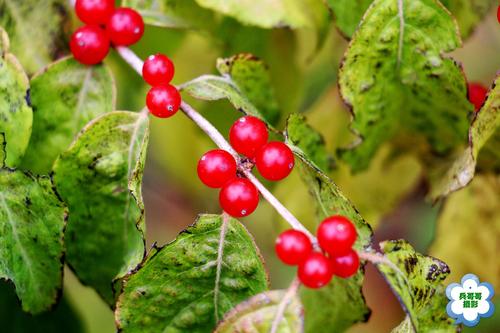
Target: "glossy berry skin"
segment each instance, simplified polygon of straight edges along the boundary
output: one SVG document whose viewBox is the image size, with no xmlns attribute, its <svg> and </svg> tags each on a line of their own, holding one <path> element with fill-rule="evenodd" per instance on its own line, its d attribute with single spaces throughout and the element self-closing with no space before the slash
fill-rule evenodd
<svg viewBox="0 0 500 333">
<path fill-rule="evenodd" d="M 302 284 L 303 284 L 307 287 L 315 289 L 320 288 L 328 284 L 331 280 L 333 276 L 333 266 L 330 260 L 320 253 L 313 252 L 298 266 L 298 277 Z"/>
<path fill-rule="evenodd" d="M 500 5 L 497 10 L 497 19 L 500 24 Z"/>
<path fill-rule="evenodd" d="M 256 166 L 260 174 L 267 180 L 276 181 L 286 178 L 291 172 L 294 166 L 294 156 L 292 151 L 285 143 L 274 141 L 275 142 L 270 142 L 263 146 L 256 154 L 255 161 Z"/>
<path fill-rule="evenodd" d="M 325 219 L 318 228 L 317 235 L 318 243 L 322 249 L 332 256 L 337 256 L 349 253 L 357 237 L 356 229 L 350 220 L 343 216 L 336 215 Z"/>
<path fill-rule="evenodd" d="M 347 278 L 353 276 L 357 271 L 359 267 L 359 263 L 360 263 L 358 254 L 352 249 L 346 254 L 341 256 L 331 257 L 331 261 L 333 265 L 333 270 L 334 274 L 338 276 L 343 278 Z"/>
<path fill-rule="evenodd" d="M 142 71 L 143 77 L 148 84 L 152 86 L 165 85 L 170 83 L 174 75 L 174 65 L 170 59 L 166 56 L 162 54 L 157 54 L 148 57 L 144 63 Z"/>
<path fill-rule="evenodd" d="M 208 152 L 202 156 L 198 163 L 197 172 L 200 179 L 206 186 L 213 188 L 219 188 L 221 187 L 230 180 L 236 177 L 237 165 L 233 156 L 224 150 L 216 149 Z"/>
<path fill-rule="evenodd" d="M 115 0 L 76 0 L 75 5 L 75 11 L 77 15 L 81 21 L 87 24 L 102 25 L 106 24 L 106 23 L 113 12 L 115 7 Z"/>
<path fill-rule="evenodd" d="M 469 100 L 475 107 L 475 112 L 479 111 L 483 104 L 486 98 L 488 91 L 484 86 L 479 83 L 469 83 L 468 86 L 468 96 Z"/>
<path fill-rule="evenodd" d="M 259 200 L 259 194 L 256 188 L 248 179 L 242 178 L 234 178 L 225 184 L 222 188 L 219 194 L 219 202 L 223 210 L 230 215 L 234 217 L 242 217 L 247 216 L 253 212 L 257 208 Z"/>
<path fill-rule="evenodd" d="M 112 44 L 119 46 L 126 46 L 134 44 L 140 40 L 144 32 L 144 23 L 140 14 L 136 11 L 130 8 L 122 8 L 124 7 L 116 9 L 108 20 L 106 26 L 107 31 Z"/>
<path fill-rule="evenodd" d="M 238 119 L 232 126 L 229 133 L 230 142 L 233 148 L 239 153 L 249 158 L 253 158 L 259 149 L 267 143 L 269 134 L 265 123 L 256 117 L 250 116 L 245 116 Z"/>
<path fill-rule="evenodd" d="M 303 232 L 296 230 L 291 229 L 284 232 L 280 234 L 276 240 L 275 246 L 275 250 L 277 255 L 281 261 L 288 265 L 297 265 L 303 262 L 309 255 L 312 251 L 312 245 L 309 239 Z"/>
<path fill-rule="evenodd" d="M 152 87 L 149 91 L 146 98 L 146 104 L 151 114 L 152 114 L 160 118 L 167 118 L 173 116 L 179 109 L 181 102 L 181 97 L 178 91 L 174 86 L 169 85 L 160 86 Z"/>
<path fill-rule="evenodd" d="M 74 58 L 84 65 L 93 65 L 101 62 L 105 58 L 109 51 L 110 43 L 105 31 L 98 26 L 94 25 L 90 25 L 81 27 L 75 31 L 71 37 L 70 44 L 70 48 Z"/>
</svg>

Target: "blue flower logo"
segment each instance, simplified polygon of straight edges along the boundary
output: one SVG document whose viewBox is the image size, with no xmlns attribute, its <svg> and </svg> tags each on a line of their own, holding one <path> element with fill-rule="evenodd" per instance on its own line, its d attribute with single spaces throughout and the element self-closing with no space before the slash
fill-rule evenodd
<svg viewBox="0 0 500 333">
<path fill-rule="evenodd" d="M 490 301 L 494 294 L 493 288 L 491 284 L 486 282 L 481 283 L 476 275 L 472 274 L 466 274 L 461 280 L 461 284 L 455 283 L 450 284 L 446 290 L 446 295 L 450 301 L 447 306 L 447 312 L 450 317 L 456 319 L 455 324 L 463 324 L 469 327 L 477 326 L 481 317 L 490 317 L 494 311 L 494 304 Z"/>
</svg>

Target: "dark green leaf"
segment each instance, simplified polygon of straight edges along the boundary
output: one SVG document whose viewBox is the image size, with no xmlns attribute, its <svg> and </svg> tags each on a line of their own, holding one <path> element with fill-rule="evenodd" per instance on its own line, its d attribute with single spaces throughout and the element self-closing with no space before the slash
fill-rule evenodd
<svg viewBox="0 0 500 333">
<path fill-rule="evenodd" d="M 228 333 L 241 332 L 266 333 L 270 332 L 274 319 L 275 320 L 278 308 L 286 293 L 286 290 L 274 290 L 259 294 L 237 305 L 227 314 L 217 327 L 214 333 Z M 275 333 L 298 333 L 303 332 L 303 309 L 299 298 L 295 296 L 288 304 L 278 327 Z"/>
<path fill-rule="evenodd" d="M 82 65 L 72 58 L 65 58 L 50 65 L 31 79 L 31 99 L 34 110 L 33 129 L 31 139 L 22 166 L 36 173 L 45 174 L 50 171 L 55 160 L 70 144 L 78 132 L 91 120 L 103 114 L 114 110 L 115 104 L 115 88 L 113 79 L 108 68 L 104 65 L 88 66 Z"/>
<path fill-rule="evenodd" d="M 500 77 L 498 77 L 488 95 L 486 102 L 476 115 L 475 119 L 469 129 L 469 145 L 465 150 L 453 164 L 444 177 L 440 178 L 431 195 L 435 198 L 445 196 L 467 185 L 473 178 L 477 168 L 480 171 L 500 170 L 500 131 Z"/>
<path fill-rule="evenodd" d="M 67 1 L 63 0 L 0 0 L 0 25 L 7 31 L 11 38 L 12 52 L 18 56 L 21 62 L 28 72 L 32 73 L 36 71 L 49 63 L 59 55 L 63 51 L 67 49 L 66 42 L 64 39 L 63 27 L 67 19 Z"/>
<path fill-rule="evenodd" d="M 472 105 L 467 101 L 465 77 L 459 67 L 452 59 L 446 58 L 441 54 L 455 50 L 461 43 L 456 23 L 443 6 L 435 0 L 376 0 L 366 13 L 364 19 L 351 42 L 339 74 L 339 82 L 342 96 L 347 104 L 352 106 L 354 117 L 351 128 L 360 137 L 355 146 L 343 152 L 342 157 L 356 171 L 365 169 L 373 156 L 383 143 L 390 140 L 406 151 L 439 153 L 444 156 L 466 141 L 468 122 L 468 112 L 472 112 Z"/>
<path fill-rule="evenodd" d="M 145 23 L 152 25 L 171 28 L 197 28 L 210 29 L 214 21 L 213 14 L 208 10 L 206 10 L 197 5 L 194 0 L 163 0 L 159 1 L 155 0 L 122 0 L 122 6 L 131 7 L 139 11 L 144 19 Z"/>
<path fill-rule="evenodd" d="M 308 187 L 316 205 L 319 221 L 329 216 L 338 214 L 348 217 L 356 226 L 358 237 L 355 248 L 360 250 L 368 247 L 371 243 L 372 231 L 369 225 L 364 221 L 355 208 L 343 194 L 335 183 L 315 165 L 313 161 L 324 160 L 324 148 L 319 135 L 315 132 L 305 123 L 303 118 L 293 115 L 288 123 L 286 136 L 288 143 L 292 145 L 295 154 L 299 160 L 297 164 L 300 173 L 303 180 Z M 361 290 L 364 274 L 362 269 L 354 277 L 347 279 L 333 279 L 329 285 L 319 290 L 305 289 L 302 294 L 302 300 L 304 304 L 306 316 L 305 321 L 306 332 L 319 332 L 327 326 L 338 332 L 342 332 L 357 322 L 368 320 L 369 311 L 367 307 Z M 314 145 L 309 143 L 314 141 Z"/>
<path fill-rule="evenodd" d="M 14 288 L 5 282 L 0 281 L 0 324 L 2 327 L 2 332 L 17 333 L 55 333 L 59 332 L 70 333 L 82 333 L 84 332 L 80 319 L 68 302 L 64 297 L 53 311 L 35 316 L 24 313 L 18 303 Z"/>
<path fill-rule="evenodd" d="M 324 139 L 320 134 L 307 124 L 304 116 L 296 114 L 291 114 L 288 119 L 287 124 L 287 143 L 296 155 L 301 155 L 303 159 L 306 159 L 314 165 L 317 169 L 330 171 L 333 162 L 326 150 Z"/>
<path fill-rule="evenodd" d="M 267 68 L 263 61 L 250 54 L 239 54 L 232 57 L 224 59 L 218 59 L 217 68 L 223 77 L 230 77 L 245 97 L 255 106 L 266 121 L 274 126 L 280 118 L 280 112 Z"/>
<path fill-rule="evenodd" d="M 363 15 L 373 1 L 374 0 L 326 0 L 329 6 L 333 12 L 335 20 L 337 26 L 344 36 L 351 38 L 359 24 L 362 19 Z"/>
<path fill-rule="evenodd" d="M 443 282 L 450 272 L 448 266 L 443 262 L 435 258 L 419 254 L 404 240 L 382 242 L 380 245 L 385 257 L 391 264 L 380 262 L 377 267 L 393 290 L 408 316 L 415 332 L 437 332 L 441 333 L 450 332 L 456 332 L 458 329 L 453 320 L 447 315 L 446 310 L 447 299 L 444 290 Z M 404 322 L 395 332 L 409 332 L 402 329 L 407 326 Z"/>
<path fill-rule="evenodd" d="M 23 310 L 35 314 L 45 311 L 56 303 L 62 284 L 63 262 L 63 234 L 67 212 L 63 204 L 53 190 L 50 179 L 43 177 L 37 178 L 19 171 L 8 169 L 0 169 L 0 233 L 0 273 L 0 278 L 11 280 L 15 285 L 17 294 L 21 301 Z"/>
<path fill-rule="evenodd" d="M 104 115 L 88 124 L 66 152 L 54 163 L 54 181 L 61 196 L 68 205 L 71 212 L 66 233 L 67 261 L 82 282 L 95 288 L 109 304 L 114 304 L 112 281 L 123 276 L 138 265 L 144 257 L 144 242 L 143 238 L 144 220 L 144 206 L 142 201 L 141 184 L 149 132 L 147 112 L 137 113 L 121 111 L 116 111 Z"/>
<path fill-rule="evenodd" d="M 0 27 L 0 133 L 3 133 L 3 144 L 8 144 L 5 151 L 6 155 L 6 165 L 13 167 L 18 165 L 28 145 L 31 133 L 31 129 L 33 118 L 33 113 L 27 101 L 29 94 L 29 82 L 25 72 L 15 56 L 9 53 L 9 40 L 7 35 L 4 30 Z"/>
<path fill-rule="evenodd" d="M 239 303 L 267 289 L 267 276 L 258 250 L 253 240 L 241 223 L 236 220 L 218 215 L 201 215 L 195 224 L 189 227 L 178 236 L 176 240 L 160 249 L 154 250 L 136 272 L 125 278 L 123 292 L 119 298 L 115 315 L 119 328 L 123 333 L 178 332 L 202 333 L 212 331 L 217 323 L 225 314 Z"/>
</svg>

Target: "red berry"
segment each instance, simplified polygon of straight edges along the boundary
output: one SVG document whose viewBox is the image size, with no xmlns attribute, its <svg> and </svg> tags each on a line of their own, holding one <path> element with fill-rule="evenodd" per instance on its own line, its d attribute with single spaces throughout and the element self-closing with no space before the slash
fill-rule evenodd
<svg viewBox="0 0 500 333">
<path fill-rule="evenodd" d="M 350 251 L 357 237 L 356 229 L 349 219 L 343 216 L 332 216 L 325 219 L 320 225 L 317 231 L 317 237 L 320 247 L 325 251 L 331 255 L 334 256 L 344 255 Z"/>
<path fill-rule="evenodd" d="M 482 106 L 486 98 L 488 91 L 482 84 L 478 83 L 469 83 L 468 86 L 468 95 L 469 101 L 475 106 L 475 110 L 477 113 Z"/>
<path fill-rule="evenodd" d="M 138 42 L 141 38 L 144 32 L 144 23 L 140 14 L 136 11 L 130 8 L 124 8 L 122 7 L 115 10 L 109 19 L 106 25 L 110 40 L 114 45 L 121 46 L 127 46 Z"/>
<path fill-rule="evenodd" d="M 331 260 L 333 267 L 334 274 L 338 276 L 343 278 L 347 278 L 353 275 L 357 272 L 360 263 L 358 254 L 352 249 L 346 254 L 341 256 L 332 257 Z"/>
<path fill-rule="evenodd" d="M 217 149 L 208 152 L 202 156 L 198 163 L 197 171 L 200 179 L 206 186 L 213 188 L 220 188 L 231 179 L 236 177 L 237 166 L 234 157 L 225 150 Z"/>
<path fill-rule="evenodd" d="M 89 65 L 93 65 L 101 62 L 106 56 L 108 54 L 110 45 L 109 40 L 105 32 L 98 26 L 92 25 L 90 26 L 83 26 L 76 30 L 71 37 L 70 46 L 71 51 L 75 59 L 84 64 Z"/>
<path fill-rule="evenodd" d="M 98 25 L 105 24 L 114 11 L 115 5 L 115 0 L 76 0 L 75 6 L 75 10 L 77 15 L 81 21 L 87 24 L 93 24 Z"/>
<path fill-rule="evenodd" d="M 253 158 L 260 148 L 268 142 L 268 132 L 266 124 L 258 118 L 251 116 L 245 116 L 238 119 L 232 126 L 229 133 L 230 143 L 237 152 L 249 158 Z"/>
<path fill-rule="evenodd" d="M 276 239 L 275 250 L 278 256 L 285 264 L 292 265 L 297 265 L 304 261 L 312 251 L 312 245 L 310 239 L 302 232 L 297 230 L 288 230 L 280 234 L 278 238 Z"/>
<path fill-rule="evenodd" d="M 497 10 L 497 19 L 500 24 L 500 5 Z"/>
<path fill-rule="evenodd" d="M 298 276 L 300 281 L 307 287 L 316 289 L 324 286 L 329 283 L 333 276 L 333 266 L 331 262 L 322 253 L 313 252 L 299 265 L 298 270 Z"/>
<path fill-rule="evenodd" d="M 219 201 L 222 208 L 225 212 L 234 217 L 243 217 L 249 215 L 257 208 L 259 200 L 259 194 L 256 188 L 248 179 L 240 178 L 234 178 L 225 184 L 222 188 L 219 195 Z"/>
<path fill-rule="evenodd" d="M 265 178 L 272 181 L 278 181 L 288 176 L 291 172 L 294 166 L 294 155 L 290 148 L 285 144 L 281 142 L 269 142 L 258 151 L 255 158 L 256 166 L 261 175 Z"/>
<path fill-rule="evenodd" d="M 168 85 L 162 86 L 156 86 L 151 88 L 148 93 L 146 99 L 146 104 L 150 112 L 154 115 L 161 118 L 167 118 L 173 116 L 178 110 L 180 106 L 181 102 L 181 97 L 178 91 L 174 86 Z"/>
<path fill-rule="evenodd" d="M 174 75 L 174 65 L 170 59 L 166 56 L 162 54 L 157 54 L 148 57 L 144 63 L 142 71 L 143 77 L 146 82 L 152 86 L 165 85 L 170 83 Z"/>
</svg>

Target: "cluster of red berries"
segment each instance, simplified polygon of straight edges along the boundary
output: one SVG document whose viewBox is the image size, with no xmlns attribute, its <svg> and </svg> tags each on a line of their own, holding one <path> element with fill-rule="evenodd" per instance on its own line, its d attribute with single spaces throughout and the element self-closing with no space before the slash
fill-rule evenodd
<svg viewBox="0 0 500 333">
<path fill-rule="evenodd" d="M 250 168 L 255 165 L 262 176 L 267 180 L 276 181 L 283 179 L 289 175 L 295 164 L 293 152 L 285 143 L 276 141 L 268 142 L 269 133 L 266 124 L 258 118 L 251 116 L 244 116 L 236 121 L 231 127 L 229 135 L 230 142 L 234 150 L 245 157 L 244 164 Z M 219 201 L 222 208 L 225 212 L 234 217 L 243 217 L 249 215 L 257 208 L 259 200 L 259 193 L 257 189 L 249 180 L 238 174 L 237 162 L 233 156 L 225 150 L 218 149 L 210 151 L 203 155 L 198 164 L 197 170 L 200 180 L 210 188 L 220 188 Z"/>
<path fill-rule="evenodd" d="M 152 87 L 149 91 L 146 98 L 146 104 L 151 114 L 161 118 L 167 118 L 173 116 L 179 109 L 181 102 L 181 97 L 176 87 L 170 84 L 175 72 L 174 64 L 168 57 L 162 54 L 157 54 L 148 57 L 146 61 L 144 62 L 142 70 L 143 79 Z"/>
<path fill-rule="evenodd" d="M 276 241 L 275 248 L 277 255 L 285 264 L 292 265 L 298 265 L 298 276 L 301 283 L 310 288 L 319 288 L 324 286 L 330 282 L 334 275 L 344 278 L 348 278 L 356 273 L 359 267 L 359 258 L 357 252 L 351 249 L 357 237 L 356 229 L 350 220 L 343 216 L 337 216 L 327 217 L 320 225 L 317 231 L 317 239 L 320 247 L 328 256 L 322 253 L 314 251 L 312 244 L 307 235 L 300 231 L 296 230 L 288 230 L 279 235 Z"/>
<path fill-rule="evenodd" d="M 479 83 L 473 82 L 468 84 L 468 98 L 471 103 L 475 106 L 475 112 L 479 111 L 486 99 L 488 91 L 488 89 L 481 84 Z"/>
<path fill-rule="evenodd" d="M 115 46 L 126 46 L 134 44 L 140 40 L 144 32 L 144 23 L 140 14 L 131 8 L 115 8 L 115 0 L 76 0 L 75 7 L 76 14 L 85 25 L 76 30 L 73 34 L 70 41 L 70 49 L 76 60 L 87 65 L 93 65 L 101 62 L 107 56 L 111 43 Z"/>
</svg>

